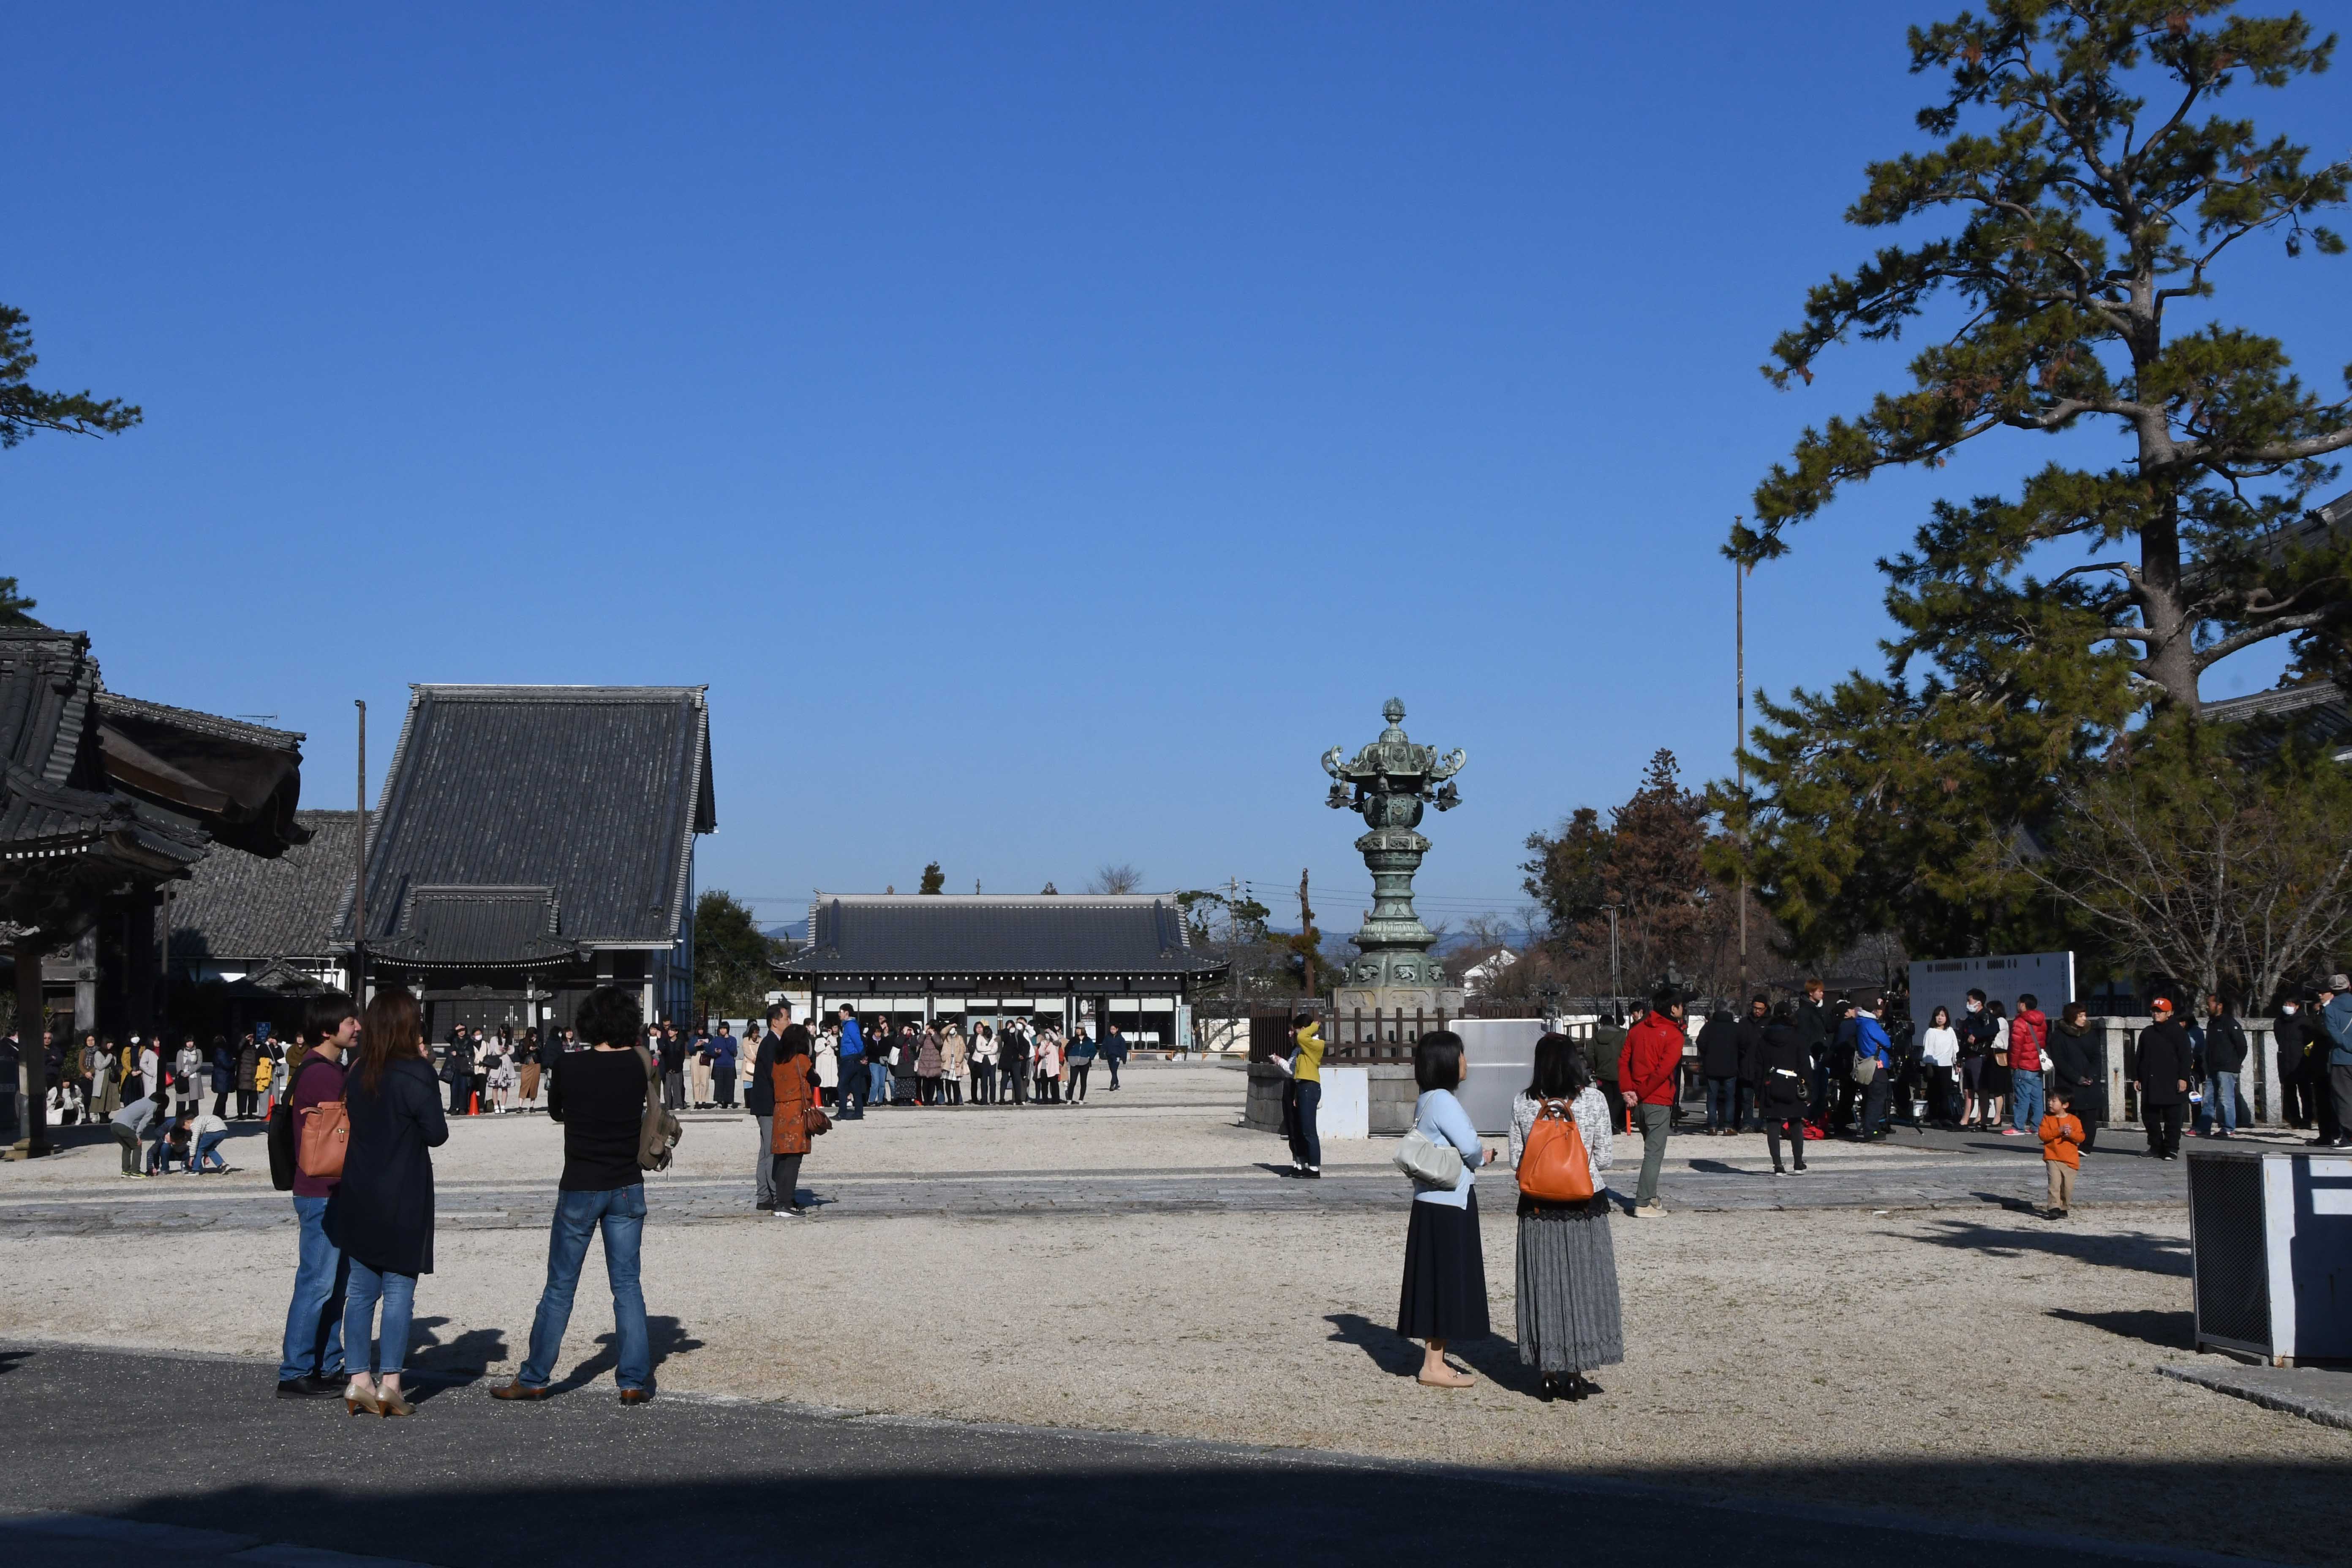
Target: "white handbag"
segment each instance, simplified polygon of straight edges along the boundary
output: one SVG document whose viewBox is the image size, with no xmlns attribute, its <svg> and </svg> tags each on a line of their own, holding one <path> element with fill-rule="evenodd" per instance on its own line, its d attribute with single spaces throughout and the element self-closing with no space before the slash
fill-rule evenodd
<svg viewBox="0 0 2352 1568">
<path fill-rule="evenodd" d="M 1452 1190 L 1457 1184 L 1464 1169 L 1462 1153 L 1453 1144 L 1433 1140 L 1417 1125 L 1406 1131 L 1392 1160 L 1397 1168 L 1418 1184 Z"/>
</svg>

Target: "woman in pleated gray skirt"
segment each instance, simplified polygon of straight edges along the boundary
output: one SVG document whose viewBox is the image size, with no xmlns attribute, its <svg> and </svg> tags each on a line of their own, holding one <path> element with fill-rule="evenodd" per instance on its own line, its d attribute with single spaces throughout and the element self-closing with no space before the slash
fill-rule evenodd
<svg viewBox="0 0 2352 1568">
<path fill-rule="evenodd" d="M 1530 1135 L 1547 1101 L 1566 1106 L 1584 1146 L 1593 1194 L 1588 1201 L 1546 1201 L 1522 1192 L 1517 1208 L 1517 1319 L 1520 1359 L 1542 1373 L 1542 1398 L 1580 1400 L 1601 1390 L 1581 1374 L 1591 1369 L 1623 1361 L 1621 1299 L 1610 1229 L 1610 1201 L 1603 1173 L 1612 1163 L 1611 1113 L 1575 1043 L 1561 1035 L 1546 1035 L 1537 1045 L 1532 1082 L 1515 1100 L 1510 1154 L 1515 1170 L 1520 1167 Z"/>
</svg>

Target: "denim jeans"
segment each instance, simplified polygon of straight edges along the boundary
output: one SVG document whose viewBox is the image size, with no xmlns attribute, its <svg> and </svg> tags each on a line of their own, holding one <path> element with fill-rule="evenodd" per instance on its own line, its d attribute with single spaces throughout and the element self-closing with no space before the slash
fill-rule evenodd
<svg viewBox="0 0 2352 1568">
<path fill-rule="evenodd" d="M 862 1114 L 862 1106 L 870 1100 L 865 1059 L 860 1054 L 839 1058 L 837 1094 L 840 1112 L 844 1119 L 858 1119 Z"/>
<path fill-rule="evenodd" d="M 205 1170 L 208 1160 L 216 1167 L 226 1170 L 227 1163 L 218 1152 L 218 1146 L 227 1134 L 224 1132 L 206 1132 L 198 1137 L 196 1148 L 195 1169 Z"/>
<path fill-rule="evenodd" d="M 2227 1132 L 2236 1131 L 2236 1108 L 2240 1074 L 2233 1072 L 2215 1072 L 2209 1080 L 2206 1091 L 2206 1109 L 2213 1125 Z"/>
<path fill-rule="evenodd" d="M 2044 1075 L 2038 1071 L 2012 1070 L 2011 1095 L 2013 1125 L 2019 1131 L 2030 1135 L 2036 1133 L 2044 1111 Z"/>
<path fill-rule="evenodd" d="M 887 1104 L 890 1099 L 890 1075 L 887 1061 L 877 1057 L 869 1060 L 866 1101 L 872 1103 L 877 1101 Z"/>
<path fill-rule="evenodd" d="M 1707 1112 L 1707 1125 L 1712 1129 L 1730 1128 L 1736 1131 L 1738 1125 L 1737 1078 L 1728 1076 L 1719 1077 L 1709 1076 L 1706 1080 Z"/>
<path fill-rule="evenodd" d="M 343 1340 L 355 1370 L 372 1371 L 380 1377 L 397 1376 L 403 1372 L 411 1329 L 416 1276 L 377 1270 L 354 1258 L 350 1260 L 348 1286 L 343 1325 Z M 381 1300 L 382 1326 L 372 1352 L 369 1340 L 376 1329 L 376 1309 Z"/>
<path fill-rule="evenodd" d="M 343 1321 L 348 1268 L 344 1256 L 326 1236 L 322 1223 L 328 1198 L 296 1195 L 292 1200 L 299 1225 L 298 1268 L 285 1327 L 279 1380 L 290 1381 L 308 1375 L 340 1379 L 344 1373 Z"/>
<path fill-rule="evenodd" d="M 1305 1167 L 1319 1171 L 1320 1147 L 1318 1121 L 1320 1081 L 1307 1080 L 1292 1085 L 1295 1095 L 1289 1145 L 1295 1161 Z"/>
<path fill-rule="evenodd" d="M 527 1386 L 544 1387 L 551 1381 L 571 1312 L 590 1237 L 601 1227 L 617 1334 L 616 1382 L 621 1390 L 647 1389 L 651 1379 L 649 1331 L 640 1281 L 640 1247 L 646 1206 L 641 1183 L 604 1192 L 560 1192 L 551 1225 L 547 1278 L 531 1331 L 528 1354 L 517 1376 Z"/>
</svg>

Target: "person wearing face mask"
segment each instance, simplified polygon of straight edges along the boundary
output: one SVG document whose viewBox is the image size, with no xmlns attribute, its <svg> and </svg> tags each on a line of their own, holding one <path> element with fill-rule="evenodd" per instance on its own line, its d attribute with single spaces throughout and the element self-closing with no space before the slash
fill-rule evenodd
<svg viewBox="0 0 2352 1568">
<path fill-rule="evenodd" d="M 2299 997 L 2289 994 L 2279 1001 L 2273 1032 L 2276 1047 L 2282 1116 L 2292 1128 L 2304 1131 L 2311 1126 L 2315 1108 L 2306 1075 L 2306 1048 L 2311 1037 Z"/>
<path fill-rule="evenodd" d="M 2089 1026 L 2085 1004 L 2070 1002 L 2063 1006 L 2059 1020 L 2053 1026 L 2043 1051 L 2051 1065 L 2049 1074 L 2052 1093 L 2063 1091 L 2084 1131 L 2079 1149 L 2087 1152 L 2095 1147 L 2099 1123 L 2107 1116 L 2106 1078 L 2104 1045 Z"/>
<path fill-rule="evenodd" d="M 1990 1125 L 1990 1118 L 1984 1114 L 1986 1096 L 1983 1087 L 1984 1072 L 1991 1064 L 1991 1052 L 1999 1033 L 1997 1025 L 1986 1010 L 1984 992 L 1973 988 L 1967 994 L 1964 1014 L 1957 1027 L 1964 1111 L 1962 1125 L 1965 1129 Z"/>
</svg>

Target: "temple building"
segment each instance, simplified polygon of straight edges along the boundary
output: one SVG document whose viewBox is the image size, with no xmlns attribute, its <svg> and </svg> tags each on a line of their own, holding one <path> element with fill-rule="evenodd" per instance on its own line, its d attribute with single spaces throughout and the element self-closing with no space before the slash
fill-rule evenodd
<svg viewBox="0 0 2352 1568">
<path fill-rule="evenodd" d="M 395 979 L 419 989 L 431 1038 L 459 1026 L 567 1026 L 589 990 L 606 982 L 640 987 L 647 1017 L 685 1017 L 691 1009 L 696 837 L 716 830 L 706 687 L 417 685 L 380 797 L 365 887 L 363 961 L 370 982 Z M 348 892 L 337 917 L 337 944 L 348 952 L 355 921 Z"/>
<path fill-rule="evenodd" d="M 1150 896 L 822 895 L 810 907 L 807 947 L 774 965 L 784 986 L 809 991 L 822 1016 L 847 1003 L 863 1016 L 995 1023 L 1012 1016 L 1067 1028 L 1083 1021 L 1099 1038 L 1103 1024 L 1115 1021 L 1131 1047 L 1171 1047 L 1191 1037 L 1190 1000 L 1225 973 L 1224 963 L 1192 951 L 1181 911 L 1172 900 Z"/>
<path fill-rule="evenodd" d="M 157 913 L 163 892 L 215 853 L 276 858 L 310 837 L 298 818 L 302 735 L 109 692 L 85 634 L 20 626 L 0 629 L 0 931 L 13 963 L 17 1012 L 36 1016 L 48 1006 L 43 980 L 52 960 L 60 963 L 70 991 L 72 1027 L 116 1036 L 152 1032 L 163 1020 L 168 983 Z M 38 1122 L 41 1082 L 37 1054 L 27 1052 L 26 1089 L 37 1121 L 22 1136 L 23 1152 L 47 1152 L 47 1138 Z"/>
<path fill-rule="evenodd" d="M 310 840 L 272 858 L 219 849 L 194 867 L 186 883 L 166 892 L 170 932 L 168 981 L 176 1018 L 201 1035 L 224 1034 L 233 1038 L 265 1022 L 282 1037 L 299 1026 L 308 998 L 330 991 L 350 992 L 348 944 L 337 942 L 337 924 L 349 898 L 356 864 L 358 812 L 303 810 L 295 816 Z"/>
</svg>

